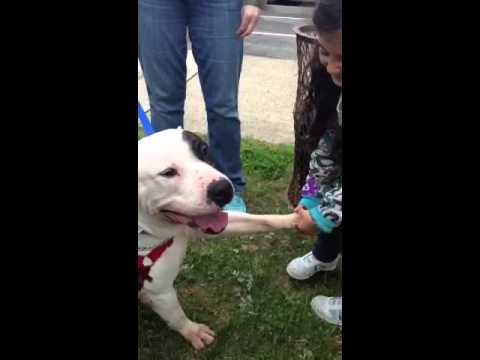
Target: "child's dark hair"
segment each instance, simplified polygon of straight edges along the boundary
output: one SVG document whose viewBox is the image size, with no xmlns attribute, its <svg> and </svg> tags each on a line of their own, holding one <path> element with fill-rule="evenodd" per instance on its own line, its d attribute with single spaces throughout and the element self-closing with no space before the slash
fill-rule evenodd
<svg viewBox="0 0 480 360">
<path fill-rule="evenodd" d="M 329 33 L 338 31 L 342 29 L 342 0 L 318 0 L 313 17 L 313 22 L 316 28 L 319 33 Z"/>
</svg>

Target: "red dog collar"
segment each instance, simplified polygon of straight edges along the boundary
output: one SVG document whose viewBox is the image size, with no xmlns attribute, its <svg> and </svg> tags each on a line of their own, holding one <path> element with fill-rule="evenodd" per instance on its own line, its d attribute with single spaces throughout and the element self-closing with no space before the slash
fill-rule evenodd
<svg viewBox="0 0 480 360">
<path fill-rule="evenodd" d="M 151 268 L 154 264 L 162 255 L 173 243 L 173 237 L 167 241 L 151 250 L 147 255 L 143 256 L 137 255 L 138 275 L 138 289 L 140 290 L 143 286 L 145 280 L 152 281 L 152 279 L 149 274 Z"/>
</svg>

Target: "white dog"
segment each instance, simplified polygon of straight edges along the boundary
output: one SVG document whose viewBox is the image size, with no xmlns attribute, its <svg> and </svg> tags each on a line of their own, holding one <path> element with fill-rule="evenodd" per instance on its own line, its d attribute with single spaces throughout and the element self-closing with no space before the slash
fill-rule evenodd
<svg viewBox="0 0 480 360">
<path fill-rule="evenodd" d="M 214 341 L 214 332 L 205 325 L 193 322 L 187 318 L 178 301 L 173 284 L 181 266 L 186 250 L 188 240 L 207 234 L 236 234 L 294 228 L 296 224 L 296 215 L 257 215 L 221 212 L 221 208 L 231 200 L 233 195 L 233 187 L 229 179 L 210 165 L 207 144 L 193 134 L 180 128 L 160 132 L 142 139 L 138 143 L 138 222 L 139 226 L 138 245 L 139 298 L 163 318 L 172 329 L 176 330 L 198 350 Z"/>
</svg>

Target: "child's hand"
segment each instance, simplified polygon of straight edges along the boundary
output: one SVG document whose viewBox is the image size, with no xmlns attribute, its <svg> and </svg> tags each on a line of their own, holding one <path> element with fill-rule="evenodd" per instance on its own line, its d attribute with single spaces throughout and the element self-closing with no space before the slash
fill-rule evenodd
<svg viewBox="0 0 480 360">
<path fill-rule="evenodd" d="M 310 235 L 314 235 L 318 233 L 318 232 L 317 228 L 310 215 L 309 212 L 300 205 L 295 208 L 294 212 L 299 216 L 297 227 L 298 230 L 305 234 Z"/>
</svg>

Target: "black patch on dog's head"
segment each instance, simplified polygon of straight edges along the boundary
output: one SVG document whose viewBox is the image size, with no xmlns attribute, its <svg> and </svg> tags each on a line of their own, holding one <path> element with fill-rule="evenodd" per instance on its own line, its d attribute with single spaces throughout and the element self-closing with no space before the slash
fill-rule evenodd
<svg viewBox="0 0 480 360">
<path fill-rule="evenodd" d="M 189 145 L 193 153 L 199 160 L 212 164 L 213 162 L 211 158 L 209 153 L 209 149 L 207 143 L 198 136 L 191 132 L 183 130 L 183 138 Z"/>
</svg>

